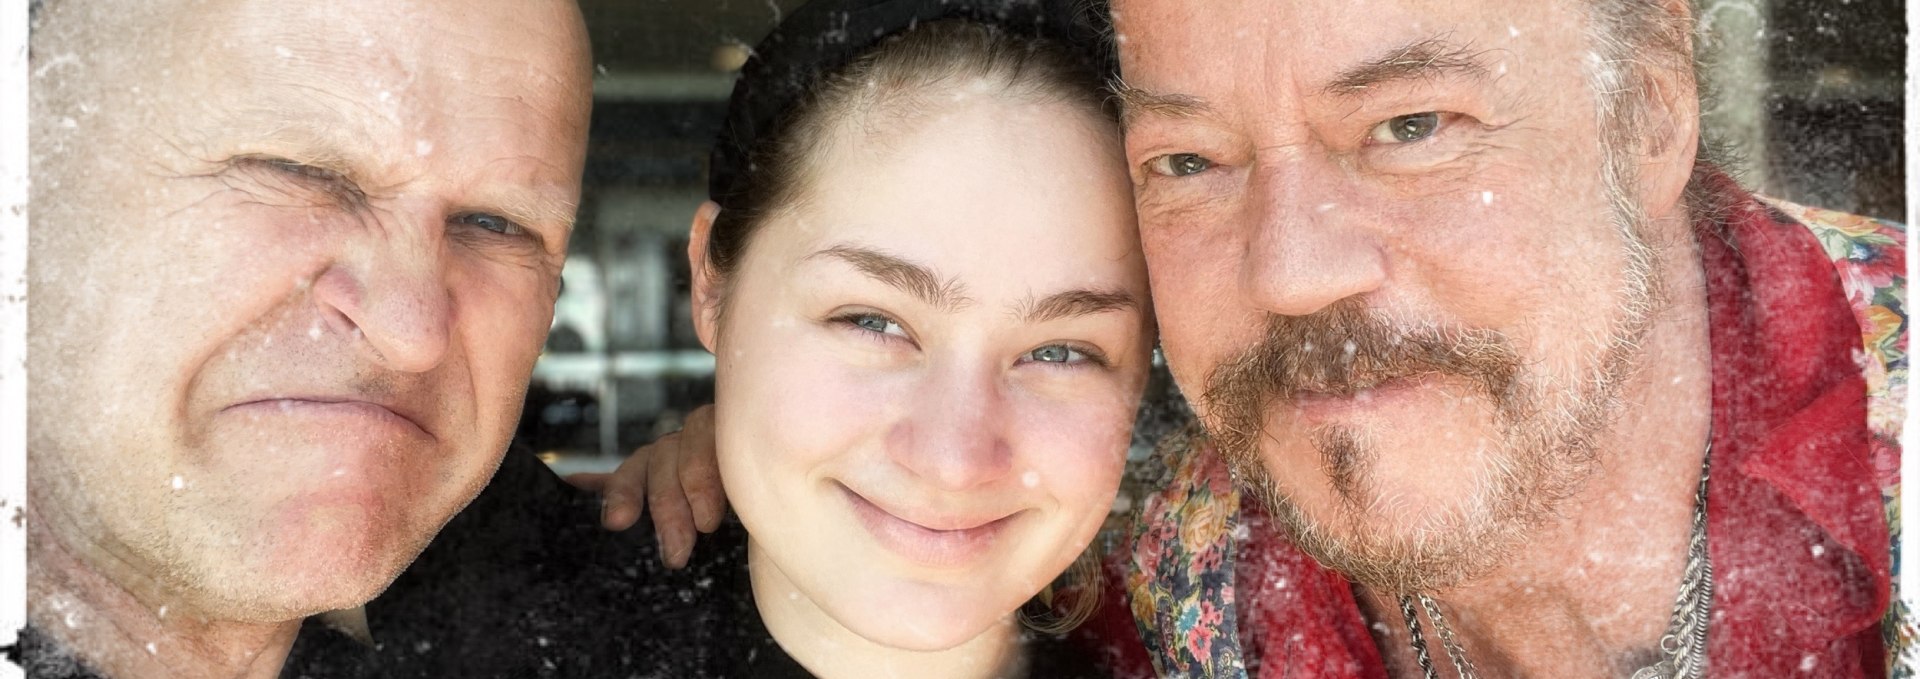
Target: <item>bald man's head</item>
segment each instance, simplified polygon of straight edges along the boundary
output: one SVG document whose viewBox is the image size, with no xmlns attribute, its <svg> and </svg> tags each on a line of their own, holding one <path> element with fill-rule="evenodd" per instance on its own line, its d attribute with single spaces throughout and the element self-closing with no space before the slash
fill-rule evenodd
<svg viewBox="0 0 1920 679">
<path fill-rule="evenodd" d="M 590 105 L 590 60 L 583 21 L 572 0 L 68 0 L 38 7 L 31 47 L 31 257 L 30 494 L 47 531 L 86 564 L 148 604 L 220 620 L 277 621 L 363 602 L 381 590 L 485 483 L 506 449 L 551 313 L 579 191 Z"/>
<path fill-rule="evenodd" d="M 511 59 L 508 53 L 536 54 L 555 82 L 539 91 L 556 112 L 583 124 L 591 107 L 591 60 L 585 26 L 573 0 L 270 2 L 243 0 L 43 0 L 36 8 L 30 39 L 32 80 L 30 104 L 36 175 L 67 170 L 61 161 L 84 155 L 59 152 L 106 132 L 152 136 L 151 115 L 199 114 L 165 99 L 179 92 L 178 81 L 219 74 L 231 77 L 223 84 L 237 89 L 252 79 L 284 77 L 245 60 L 275 56 L 304 42 L 336 53 L 287 66 L 323 65 L 336 78 L 378 65 L 414 69 L 449 47 L 485 59 Z M 497 28 L 498 53 L 488 55 L 485 43 L 469 42 L 455 30 L 462 25 Z"/>
</svg>

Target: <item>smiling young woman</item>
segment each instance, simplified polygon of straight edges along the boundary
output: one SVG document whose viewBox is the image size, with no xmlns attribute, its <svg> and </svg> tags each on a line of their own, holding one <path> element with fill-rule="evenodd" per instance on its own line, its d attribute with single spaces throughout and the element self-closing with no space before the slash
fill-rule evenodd
<svg viewBox="0 0 1920 679">
<path fill-rule="evenodd" d="M 812 3 L 782 26 L 804 26 L 814 17 L 849 17 L 863 31 L 888 36 L 839 65 L 815 47 L 780 47 L 787 34 L 778 28 L 744 72 L 715 164 L 712 196 L 694 218 L 690 247 L 696 328 L 716 357 L 716 431 L 721 477 L 746 533 L 736 595 L 753 603 L 749 627 L 765 624 L 751 673 L 778 666 L 822 676 L 996 676 L 1090 672 L 1092 664 L 1022 631 L 1018 611 L 1084 553 L 1112 505 L 1151 353 L 1152 317 L 1118 130 L 1093 67 L 1059 41 L 1023 32 L 1019 14 L 969 18 L 967 11 L 888 24 L 878 15 L 929 11 L 930 3 Z"/>
</svg>

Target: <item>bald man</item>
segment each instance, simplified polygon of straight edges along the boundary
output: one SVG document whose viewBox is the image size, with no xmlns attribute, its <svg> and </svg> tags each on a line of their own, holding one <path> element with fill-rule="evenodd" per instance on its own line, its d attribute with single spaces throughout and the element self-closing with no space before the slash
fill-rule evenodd
<svg viewBox="0 0 1920 679">
<path fill-rule="evenodd" d="M 590 105 L 590 60 L 582 17 L 569 0 L 67 1 L 36 6 L 31 44 L 32 236 L 29 412 L 29 625 L 21 643 L 30 676 L 277 677 L 307 615 L 358 606 L 382 592 L 492 477 L 508 446 L 551 315 L 579 191 Z"/>
</svg>

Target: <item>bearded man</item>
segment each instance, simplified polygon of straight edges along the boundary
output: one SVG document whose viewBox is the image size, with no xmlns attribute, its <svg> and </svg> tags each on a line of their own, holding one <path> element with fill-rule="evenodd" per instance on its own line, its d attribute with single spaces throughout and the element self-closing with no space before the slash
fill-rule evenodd
<svg viewBox="0 0 1920 679">
<path fill-rule="evenodd" d="M 1890 532 L 1905 374 L 1903 230 L 1896 225 L 1754 197 L 1721 172 L 1701 144 L 1691 9 L 1682 1 L 1556 0 L 1534 3 L 1313 0 L 1114 0 L 1127 145 L 1166 357 L 1203 427 L 1173 453 L 1175 480 L 1147 502 L 1132 548 L 1131 604 L 1160 673 L 1172 676 L 1787 676 L 1882 676 L 1890 666 L 1880 624 L 1890 602 Z"/>
</svg>

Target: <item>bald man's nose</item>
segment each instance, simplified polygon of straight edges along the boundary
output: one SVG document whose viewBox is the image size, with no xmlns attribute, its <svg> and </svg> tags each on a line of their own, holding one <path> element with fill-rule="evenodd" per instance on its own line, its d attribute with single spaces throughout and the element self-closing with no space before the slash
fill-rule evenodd
<svg viewBox="0 0 1920 679">
<path fill-rule="evenodd" d="M 1260 167 L 1255 175 L 1247 235 L 1240 273 L 1242 294 L 1258 309 L 1280 315 L 1305 317 L 1345 298 L 1374 292 L 1387 281 L 1387 259 L 1376 235 L 1357 206 L 1343 206 L 1337 182 L 1345 181 L 1342 173 L 1322 159 L 1293 159 Z"/>
<path fill-rule="evenodd" d="M 452 304 L 438 239 L 430 243 L 405 246 L 396 242 L 377 243 L 370 251 L 338 260 L 314 282 L 312 296 L 333 331 L 350 334 L 358 333 L 362 347 L 376 363 L 393 370 L 405 372 L 424 372 L 440 365 L 450 346 Z"/>
</svg>

